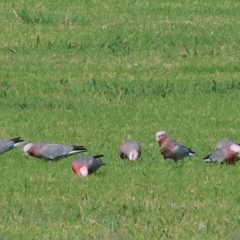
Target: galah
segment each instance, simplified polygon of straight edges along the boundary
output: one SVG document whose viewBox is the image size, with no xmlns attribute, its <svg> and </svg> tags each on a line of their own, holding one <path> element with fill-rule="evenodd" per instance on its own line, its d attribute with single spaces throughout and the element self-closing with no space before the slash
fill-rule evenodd
<svg viewBox="0 0 240 240">
<path fill-rule="evenodd" d="M 6 140 L 8 139 L 2 140 L 0 140 L 0 154 L 2 154 L 16 147 L 29 143 L 23 140 L 19 137 L 17 137 L 12 139 Z"/>
<path fill-rule="evenodd" d="M 232 140 L 221 140 L 223 141 L 219 141 L 216 146 L 216 150 L 219 149 L 223 148 L 224 147 L 231 146 L 229 145 L 235 144 L 240 145 L 238 143 Z"/>
<path fill-rule="evenodd" d="M 74 154 L 81 153 L 81 152 L 85 152 L 88 150 L 83 146 L 72 146 L 59 144 L 39 142 L 38 144 L 29 143 L 25 145 L 23 150 L 26 156 L 31 156 L 49 161 L 55 161 L 60 159 L 65 158 Z"/>
<path fill-rule="evenodd" d="M 85 177 L 95 172 L 103 165 L 106 165 L 98 158 L 105 156 L 103 155 L 96 155 L 94 156 L 83 156 L 73 161 L 72 165 L 72 169 L 75 173 L 77 175 L 83 177 Z"/>
<path fill-rule="evenodd" d="M 160 131 L 156 133 L 156 140 L 159 144 L 160 150 L 161 148 L 161 153 L 163 156 L 164 160 L 169 159 L 173 159 L 175 162 L 188 156 L 195 156 L 195 151 L 194 153 L 191 149 L 184 146 L 180 144 L 176 141 L 170 138 L 165 131 Z"/>
<path fill-rule="evenodd" d="M 203 160 L 203 161 L 207 163 L 212 162 L 217 162 L 222 163 L 226 162 L 228 164 L 233 164 L 240 159 L 240 146 L 236 144 L 231 144 L 231 145 L 223 147 L 219 149 L 218 149 L 213 153 L 206 156 Z"/>
<path fill-rule="evenodd" d="M 130 161 L 134 161 L 138 159 L 141 155 L 141 145 L 137 142 L 132 140 L 129 140 L 122 142 L 120 147 L 119 150 L 119 154 L 121 159 L 129 159 Z"/>
</svg>

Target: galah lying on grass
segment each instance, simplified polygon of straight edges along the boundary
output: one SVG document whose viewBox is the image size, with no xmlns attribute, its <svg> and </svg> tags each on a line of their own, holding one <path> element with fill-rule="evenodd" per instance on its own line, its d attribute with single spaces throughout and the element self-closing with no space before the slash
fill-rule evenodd
<svg viewBox="0 0 240 240">
<path fill-rule="evenodd" d="M 240 159 L 240 146 L 236 144 L 231 144 L 231 145 L 217 149 L 214 153 L 210 154 L 203 159 L 203 161 L 207 163 L 212 162 L 217 162 L 222 163 L 226 162 L 228 164 L 233 164 Z"/>
<path fill-rule="evenodd" d="M 49 161 L 55 161 L 78 153 L 85 152 L 88 150 L 83 146 L 71 146 L 58 144 L 41 142 L 36 144 L 30 143 L 26 144 L 23 149 L 26 156 L 31 156 Z"/>
<path fill-rule="evenodd" d="M 164 160 L 167 159 L 173 159 L 175 162 L 188 156 L 195 156 L 195 151 L 194 153 L 191 149 L 184 146 L 180 144 L 176 141 L 172 139 L 168 136 L 166 132 L 162 131 L 160 131 L 156 133 L 156 140 L 159 144 L 161 150 L 161 154 L 163 155 Z"/>
<path fill-rule="evenodd" d="M 16 147 L 29 143 L 23 140 L 19 137 L 17 137 L 12 139 L 6 140 L 8 139 L 4 140 L 0 140 L 0 154 L 2 154 Z"/>
<path fill-rule="evenodd" d="M 83 156 L 73 161 L 72 165 L 72 169 L 78 176 L 85 177 L 95 172 L 103 165 L 106 165 L 98 158 L 105 156 L 103 155 L 97 155 L 95 156 Z"/>
<path fill-rule="evenodd" d="M 219 141 L 216 146 L 216 150 L 223 148 L 224 148 L 233 144 L 235 144 L 240 145 L 238 143 L 232 140 L 221 140 L 223 141 Z"/>
<path fill-rule="evenodd" d="M 138 159 L 141 155 L 141 145 L 135 141 L 131 140 L 127 140 L 129 141 L 124 141 L 121 145 L 119 150 L 119 154 L 121 159 L 129 159 L 130 161 L 134 161 Z"/>
</svg>

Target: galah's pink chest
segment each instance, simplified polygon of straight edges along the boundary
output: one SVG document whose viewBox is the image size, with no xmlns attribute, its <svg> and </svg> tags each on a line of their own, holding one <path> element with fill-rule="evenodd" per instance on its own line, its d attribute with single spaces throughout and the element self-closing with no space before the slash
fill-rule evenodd
<svg viewBox="0 0 240 240">
<path fill-rule="evenodd" d="M 43 147 L 43 145 L 41 145 L 35 146 L 35 145 L 31 147 L 31 150 L 30 155 L 33 156 L 38 157 L 39 156 L 39 152 Z"/>
<path fill-rule="evenodd" d="M 163 148 L 163 149 L 167 149 L 171 150 L 172 148 L 176 146 L 176 144 L 172 142 L 169 138 L 166 137 L 162 138 L 159 142 L 159 146 Z"/>
<path fill-rule="evenodd" d="M 84 164 L 80 164 L 74 163 L 76 164 L 72 164 L 72 168 L 74 172 L 78 175 L 80 175 L 80 169 L 85 166 Z M 89 167 L 87 166 L 86 166 L 87 168 Z"/>
<path fill-rule="evenodd" d="M 166 138 L 161 139 L 161 142 L 160 140 L 159 144 L 161 148 L 161 151 L 164 157 L 167 158 L 175 159 L 175 157 L 172 152 L 172 148 L 176 146 L 176 144 L 170 140 L 170 139 L 166 137 Z"/>
<path fill-rule="evenodd" d="M 166 137 L 162 137 L 164 138 L 161 138 L 159 142 L 159 145 L 162 149 L 166 144 L 168 139 Z"/>
<path fill-rule="evenodd" d="M 228 164 L 234 164 L 236 159 L 236 154 L 232 151 L 230 150 L 226 152 L 225 159 L 226 159 Z"/>
</svg>

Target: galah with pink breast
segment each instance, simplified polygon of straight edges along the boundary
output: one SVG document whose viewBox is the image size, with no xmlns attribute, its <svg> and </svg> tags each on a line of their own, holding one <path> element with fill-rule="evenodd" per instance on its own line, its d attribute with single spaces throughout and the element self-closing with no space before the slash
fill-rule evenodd
<svg viewBox="0 0 240 240">
<path fill-rule="evenodd" d="M 28 143 L 29 142 L 27 142 L 23 140 L 19 137 L 15 137 L 17 138 L 8 139 L 0 140 L 0 154 L 2 154 L 8 151 L 17 147 Z"/>
<path fill-rule="evenodd" d="M 176 141 L 170 138 L 165 131 L 160 131 L 156 133 L 156 140 L 159 144 L 160 150 L 161 148 L 161 153 L 163 156 L 164 160 L 169 159 L 173 159 L 171 160 L 177 161 L 189 156 L 195 156 L 196 154 L 191 149 L 186 147 L 182 145 Z"/>
<path fill-rule="evenodd" d="M 99 159 L 105 155 L 96 155 L 94 156 L 83 156 L 73 161 L 72 165 L 72 169 L 75 173 L 77 175 L 81 177 L 86 177 L 91 174 L 96 172 L 101 166 L 106 165 Z"/>
<path fill-rule="evenodd" d="M 130 161 L 134 161 L 138 159 L 141 155 L 141 145 L 137 142 L 132 140 L 128 140 L 123 142 L 122 142 L 119 149 L 119 154 L 121 159 L 129 159 Z"/>
<path fill-rule="evenodd" d="M 208 155 L 202 160 L 207 163 L 212 163 L 216 162 L 220 163 L 233 164 L 240 159 L 240 146 L 236 144 L 233 144 L 226 146 L 219 149 L 216 149 L 214 153 Z"/>
<path fill-rule="evenodd" d="M 88 150 L 83 146 L 74 146 L 51 143 L 47 143 L 41 142 L 36 144 L 30 143 L 26 144 L 23 149 L 26 156 L 31 156 L 36 158 L 43 159 L 49 161 L 56 161 L 78 153 L 86 152 Z"/>
</svg>

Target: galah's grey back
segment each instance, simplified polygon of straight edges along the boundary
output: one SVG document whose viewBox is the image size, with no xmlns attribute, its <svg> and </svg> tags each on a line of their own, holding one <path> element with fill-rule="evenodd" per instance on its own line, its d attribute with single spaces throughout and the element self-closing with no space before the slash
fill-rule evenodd
<svg viewBox="0 0 240 240">
<path fill-rule="evenodd" d="M 37 143 L 36 146 L 43 145 L 43 146 L 39 151 L 39 153 L 42 157 L 53 160 L 57 160 L 61 158 L 69 156 L 75 153 L 84 152 L 87 150 L 85 149 L 75 149 L 75 146 L 71 146 L 59 144 L 49 143 Z M 82 147 L 81 145 L 80 147 Z"/>
<path fill-rule="evenodd" d="M 135 160 L 141 156 L 141 145 L 137 142 L 133 140 L 128 140 L 121 143 L 119 150 L 119 154 L 121 159 L 123 159 L 127 158 L 134 161 Z"/>
<path fill-rule="evenodd" d="M 195 156 L 195 151 L 194 153 L 191 149 L 184 146 L 178 143 L 175 147 L 172 148 L 172 152 L 174 156 L 175 155 L 177 158 L 178 159 L 180 160 L 188 156 Z"/>
<path fill-rule="evenodd" d="M 90 174 L 95 172 L 103 165 L 105 165 L 106 164 L 102 162 L 99 158 L 103 157 L 105 155 L 96 155 L 94 156 L 82 156 L 75 160 L 74 159 L 73 165 L 76 164 L 81 164 L 87 166 Z"/>
<path fill-rule="evenodd" d="M 221 140 L 223 141 L 219 141 L 216 146 L 216 150 L 219 149 L 230 146 L 230 145 L 235 144 L 240 145 L 238 143 L 232 140 Z"/>
<path fill-rule="evenodd" d="M 203 161 L 206 162 L 217 162 L 221 163 L 225 161 L 225 155 L 227 151 L 227 148 L 229 147 L 223 147 L 219 149 L 218 149 L 214 152 L 213 153 L 206 156 Z"/>
<path fill-rule="evenodd" d="M 8 140 L 6 139 L 4 140 L 0 140 L 0 154 L 2 154 L 12 149 L 22 145 L 26 144 L 27 142 L 23 140 L 19 137 L 11 139 Z"/>
</svg>

